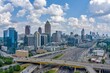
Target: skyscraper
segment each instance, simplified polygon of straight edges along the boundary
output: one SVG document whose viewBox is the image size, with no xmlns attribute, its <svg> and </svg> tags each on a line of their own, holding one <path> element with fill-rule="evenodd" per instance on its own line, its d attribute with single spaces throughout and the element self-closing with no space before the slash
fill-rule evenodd
<svg viewBox="0 0 110 73">
<path fill-rule="evenodd" d="M 47 35 L 45 34 L 41 34 L 41 46 L 48 44 L 47 43 Z"/>
<path fill-rule="evenodd" d="M 52 36 L 52 41 L 55 42 L 61 42 L 62 40 L 61 41 L 61 36 L 62 32 L 60 31 L 56 31 L 56 33 L 53 33 Z"/>
<path fill-rule="evenodd" d="M 85 34 L 84 27 L 81 32 L 81 38 L 82 42 L 83 42 L 85 38 Z"/>
<path fill-rule="evenodd" d="M 31 35 L 25 35 L 24 40 L 24 45 L 27 46 L 34 46 L 34 40 L 35 42 L 34 35 L 30 34 Z"/>
<path fill-rule="evenodd" d="M 25 35 L 29 35 L 30 33 L 30 27 L 31 26 L 27 25 L 25 27 Z"/>
<path fill-rule="evenodd" d="M 14 54 L 17 47 L 17 33 L 15 29 L 14 28 L 10 28 L 4 31 L 4 45 L 8 47 L 8 51 L 7 52 L 11 54 Z"/>
<path fill-rule="evenodd" d="M 48 20 L 45 25 L 45 34 L 47 34 L 48 38 L 48 43 L 52 42 L 51 41 L 51 26 Z"/>
<path fill-rule="evenodd" d="M 41 37 L 40 33 L 36 31 L 34 34 L 34 40 L 35 38 L 34 46 L 36 50 L 38 48 L 41 47 Z"/>
<path fill-rule="evenodd" d="M 39 26 L 38 31 L 41 35 L 42 33 L 42 28 L 40 27 Z"/>
</svg>

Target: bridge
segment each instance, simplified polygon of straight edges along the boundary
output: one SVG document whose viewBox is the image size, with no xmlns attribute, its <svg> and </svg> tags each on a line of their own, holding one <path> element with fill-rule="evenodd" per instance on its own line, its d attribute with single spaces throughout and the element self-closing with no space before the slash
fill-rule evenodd
<svg viewBox="0 0 110 73">
<path fill-rule="evenodd" d="M 96 73 L 94 69 L 93 71 L 93 67 L 95 69 L 106 69 L 110 70 L 110 65 L 102 64 L 86 63 L 78 62 L 69 61 L 61 60 L 47 59 L 40 59 L 36 58 L 38 59 L 34 58 L 19 58 L 21 59 L 16 59 L 16 62 L 21 63 L 34 63 L 42 65 L 43 64 L 50 64 L 64 66 L 68 66 L 76 68 L 74 69 L 79 68 L 83 68 L 88 69 L 86 70 L 90 73 Z"/>
</svg>

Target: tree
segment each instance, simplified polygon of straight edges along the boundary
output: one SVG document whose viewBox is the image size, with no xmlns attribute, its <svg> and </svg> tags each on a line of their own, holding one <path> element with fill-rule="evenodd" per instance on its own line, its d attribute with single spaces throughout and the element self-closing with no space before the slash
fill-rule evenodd
<svg viewBox="0 0 110 73">
<path fill-rule="evenodd" d="M 3 69 L 0 69 L 0 73 L 4 73 Z"/>
<path fill-rule="evenodd" d="M 106 63 L 105 62 L 104 58 L 103 60 L 102 58 L 102 64 Z"/>
<path fill-rule="evenodd" d="M 91 58 L 89 58 L 88 61 L 91 62 Z"/>
<path fill-rule="evenodd" d="M 0 67 L 3 66 L 3 63 L 0 59 Z"/>
<path fill-rule="evenodd" d="M 9 70 L 8 69 L 3 72 L 5 73 L 9 73 Z"/>
<path fill-rule="evenodd" d="M 9 68 L 9 73 L 13 73 L 14 71 L 13 67 L 11 65 Z"/>
<path fill-rule="evenodd" d="M 20 65 L 16 65 L 14 68 L 15 71 L 20 71 Z"/>
<path fill-rule="evenodd" d="M 5 64 L 12 64 L 12 60 L 10 59 L 6 59 L 5 62 Z"/>
</svg>

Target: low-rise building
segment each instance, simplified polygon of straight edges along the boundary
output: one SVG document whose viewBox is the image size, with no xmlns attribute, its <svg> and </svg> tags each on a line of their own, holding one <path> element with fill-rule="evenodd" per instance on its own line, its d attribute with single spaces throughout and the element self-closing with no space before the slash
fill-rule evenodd
<svg viewBox="0 0 110 73">
<path fill-rule="evenodd" d="M 48 51 L 56 51 L 60 50 L 61 47 L 59 46 L 45 46 L 44 49 Z"/>
<path fill-rule="evenodd" d="M 24 50 L 16 50 L 16 56 L 19 57 L 28 57 L 29 53 L 28 51 Z"/>
<path fill-rule="evenodd" d="M 43 49 L 38 49 L 37 52 L 39 54 L 46 53 L 47 51 Z"/>
<path fill-rule="evenodd" d="M 1 46 L 1 50 L 5 52 L 7 52 L 8 48 L 5 46 Z"/>
<path fill-rule="evenodd" d="M 93 54 L 96 56 L 103 57 L 105 53 L 105 51 L 103 50 L 93 50 Z"/>
</svg>

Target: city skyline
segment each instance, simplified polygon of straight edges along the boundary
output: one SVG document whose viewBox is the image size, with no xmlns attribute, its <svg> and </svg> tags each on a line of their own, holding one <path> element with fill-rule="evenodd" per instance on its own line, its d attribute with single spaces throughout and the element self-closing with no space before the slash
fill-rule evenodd
<svg viewBox="0 0 110 73">
<path fill-rule="evenodd" d="M 110 0 L 0 0 L 0 54 L 0 73 L 110 73 Z"/>
<path fill-rule="evenodd" d="M 103 1 L 97 0 L 87 0 L 83 1 L 79 0 L 75 1 L 74 2 L 65 0 L 63 1 L 55 0 L 57 1 L 51 0 L 19 0 L 18 2 L 14 0 L 3 0 L 5 1 L 0 0 L 0 8 L 1 6 L 0 15 L 0 19 L 1 17 L 0 24 L 1 28 L 0 29 L 0 33 L 2 33 L 4 32 L 2 31 L 10 27 L 14 27 L 19 33 L 19 34 L 24 33 L 25 27 L 25 26 L 30 24 L 32 32 L 31 30 L 32 35 L 39 27 L 41 27 L 43 32 L 44 32 L 44 26 L 47 20 L 49 20 L 50 23 L 52 28 L 52 33 L 58 30 L 59 31 L 63 31 L 64 33 L 68 33 L 68 34 L 73 31 L 76 33 L 80 34 L 80 31 L 84 28 L 86 33 L 89 33 L 90 31 L 99 32 L 102 36 L 103 32 L 105 34 L 109 34 L 110 30 L 109 19 L 110 19 L 109 8 L 110 1 L 108 0 L 101 0 Z M 0 34 L 0 36 L 4 36 L 1 34 Z M 106 5 L 103 5 L 104 4 Z"/>
</svg>

